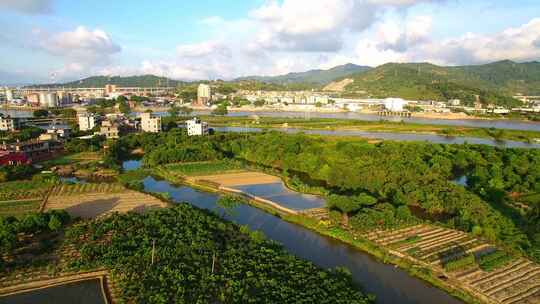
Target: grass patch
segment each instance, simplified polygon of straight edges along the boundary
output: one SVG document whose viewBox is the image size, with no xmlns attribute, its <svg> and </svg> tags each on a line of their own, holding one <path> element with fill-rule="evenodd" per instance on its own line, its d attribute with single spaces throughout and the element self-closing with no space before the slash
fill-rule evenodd
<svg viewBox="0 0 540 304">
<path fill-rule="evenodd" d="M 481 269 L 485 271 L 490 272 L 500 268 L 510 263 L 514 258 L 514 257 L 505 252 L 498 250 L 482 255 L 478 259 L 478 263 Z"/>
<path fill-rule="evenodd" d="M 473 254 L 468 254 L 470 255 L 463 256 L 449 261 L 444 264 L 444 269 L 449 272 L 467 269 L 468 268 L 473 266 L 476 264 L 476 260 Z"/>
<path fill-rule="evenodd" d="M 50 184 L 40 181 L 14 181 L 8 182 L 0 183 L 0 201 L 7 201 L 29 199 L 39 199 L 43 197 L 46 193 Z"/>
<path fill-rule="evenodd" d="M 210 162 L 181 163 L 166 165 L 165 169 L 173 173 L 179 174 L 187 176 L 195 176 L 208 175 L 217 173 L 221 173 L 229 171 L 238 171 L 243 169 L 242 166 L 234 162 L 228 161 L 212 161 Z"/>
<path fill-rule="evenodd" d="M 66 155 L 50 160 L 41 163 L 42 165 L 47 167 L 50 166 L 55 166 L 68 165 L 83 162 L 94 161 L 98 161 L 102 159 L 101 155 L 97 152 L 82 152 L 78 153 Z"/>
</svg>

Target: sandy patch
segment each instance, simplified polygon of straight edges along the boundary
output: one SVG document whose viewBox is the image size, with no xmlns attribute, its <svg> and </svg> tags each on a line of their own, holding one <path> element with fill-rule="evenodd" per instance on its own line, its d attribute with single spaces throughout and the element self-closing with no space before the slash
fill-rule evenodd
<svg viewBox="0 0 540 304">
<path fill-rule="evenodd" d="M 70 195 L 52 196 L 48 198 L 45 207 L 45 211 L 56 209 L 65 209 L 72 217 L 91 218 L 102 217 L 115 212 L 120 212 L 120 213 L 132 211 L 141 213 L 147 210 L 155 208 L 162 208 L 166 207 L 166 203 L 152 196 L 126 189 L 125 191 L 118 193 L 87 193 L 75 195 Z"/>
<path fill-rule="evenodd" d="M 280 178 L 270 175 L 262 173 L 256 172 L 238 172 L 240 173 L 221 174 L 215 175 L 199 176 L 192 178 L 195 180 L 203 180 L 212 182 L 222 185 L 220 186 L 230 187 L 246 185 L 279 183 L 281 180 Z"/>
</svg>

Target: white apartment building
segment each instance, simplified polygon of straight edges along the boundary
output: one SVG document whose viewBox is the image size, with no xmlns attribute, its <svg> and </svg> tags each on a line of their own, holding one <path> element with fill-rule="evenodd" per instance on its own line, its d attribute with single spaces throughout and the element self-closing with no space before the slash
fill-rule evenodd
<svg viewBox="0 0 540 304">
<path fill-rule="evenodd" d="M 15 120 L 9 116 L 5 116 L 1 114 L 0 115 L 0 131 L 13 131 L 16 129 Z"/>
<path fill-rule="evenodd" d="M 211 99 L 211 89 L 209 85 L 204 84 L 200 84 L 197 91 L 197 104 L 200 105 L 204 105 L 208 103 Z"/>
<path fill-rule="evenodd" d="M 14 99 L 13 95 L 13 91 L 9 89 L 6 89 L 5 92 L 6 99 L 9 103 L 10 102 Z"/>
<path fill-rule="evenodd" d="M 186 121 L 186 124 L 188 136 L 197 136 L 208 135 L 209 131 L 208 124 L 195 117 L 193 119 Z"/>
<path fill-rule="evenodd" d="M 91 130 L 95 127 L 96 123 L 96 118 L 93 114 L 89 113 L 86 113 L 78 115 L 78 119 L 79 129 L 81 131 L 87 131 Z"/>
<path fill-rule="evenodd" d="M 143 132 L 157 133 L 161 132 L 162 128 L 162 124 L 160 116 L 153 115 L 152 113 L 142 113 L 140 114 L 141 122 L 141 128 Z"/>
</svg>

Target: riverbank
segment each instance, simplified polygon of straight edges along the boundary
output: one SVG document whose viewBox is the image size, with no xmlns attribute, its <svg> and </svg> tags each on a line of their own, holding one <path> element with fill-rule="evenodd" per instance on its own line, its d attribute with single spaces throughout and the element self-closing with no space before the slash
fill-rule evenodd
<svg viewBox="0 0 540 304">
<path fill-rule="evenodd" d="M 459 127 L 453 126 L 435 125 L 399 122 L 348 120 L 324 118 L 302 119 L 302 118 L 238 117 L 202 116 L 202 119 L 208 122 L 213 126 L 218 127 L 250 127 L 264 129 L 280 129 L 284 130 L 291 129 L 330 131 L 358 131 L 378 133 L 393 133 L 416 134 L 433 135 L 444 136 L 449 138 L 456 137 L 469 137 L 502 141 L 506 140 L 511 141 L 530 143 L 540 142 L 540 131 L 506 130 L 495 130 L 487 128 Z"/>
<path fill-rule="evenodd" d="M 391 264 L 401 268 L 411 275 L 429 283 L 434 286 L 447 292 L 451 295 L 467 303 L 490 303 L 489 300 L 471 290 L 464 291 L 458 282 L 450 281 L 444 273 L 426 268 L 426 265 L 414 260 L 409 259 L 405 256 L 397 254 L 386 248 L 380 246 L 342 227 L 331 227 L 318 220 L 308 217 L 302 214 L 287 212 L 266 202 L 251 198 L 242 194 L 236 193 L 237 197 L 243 200 L 246 204 L 278 217 L 288 222 L 307 228 L 324 236 L 329 237 L 350 245 L 357 249 L 369 254 L 381 262 L 387 264 Z M 153 172 L 159 178 L 177 185 L 183 184 L 205 192 L 218 193 L 229 195 L 235 195 L 235 193 L 221 187 L 215 184 L 203 182 L 185 177 L 179 177 L 161 169 Z M 443 276 L 447 280 L 441 279 Z"/>
</svg>

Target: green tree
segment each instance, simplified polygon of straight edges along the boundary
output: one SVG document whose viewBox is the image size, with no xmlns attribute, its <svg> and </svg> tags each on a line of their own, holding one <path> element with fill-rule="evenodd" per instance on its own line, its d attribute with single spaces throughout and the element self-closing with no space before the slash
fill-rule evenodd
<svg viewBox="0 0 540 304">
<path fill-rule="evenodd" d="M 55 215 L 51 215 L 49 221 L 48 226 L 51 231 L 56 231 L 60 230 L 61 227 L 62 229 L 62 223 L 60 219 Z"/>
<path fill-rule="evenodd" d="M 49 111 L 42 109 L 38 109 L 40 110 L 35 110 L 33 113 L 33 117 L 36 118 L 44 118 L 48 117 L 49 113 Z"/>
<path fill-rule="evenodd" d="M 344 225 L 348 225 L 349 219 L 350 214 L 359 210 L 362 208 L 361 202 L 352 198 L 347 196 L 335 195 L 330 195 L 327 200 L 328 206 L 332 209 L 336 209 L 342 212 L 342 222 Z"/>
<path fill-rule="evenodd" d="M 212 111 L 212 114 L 215 115 L 223 116 L 228 114 L 228 110 L 226 105 L 220 104 L 217 108 Z"/>
</svg>

